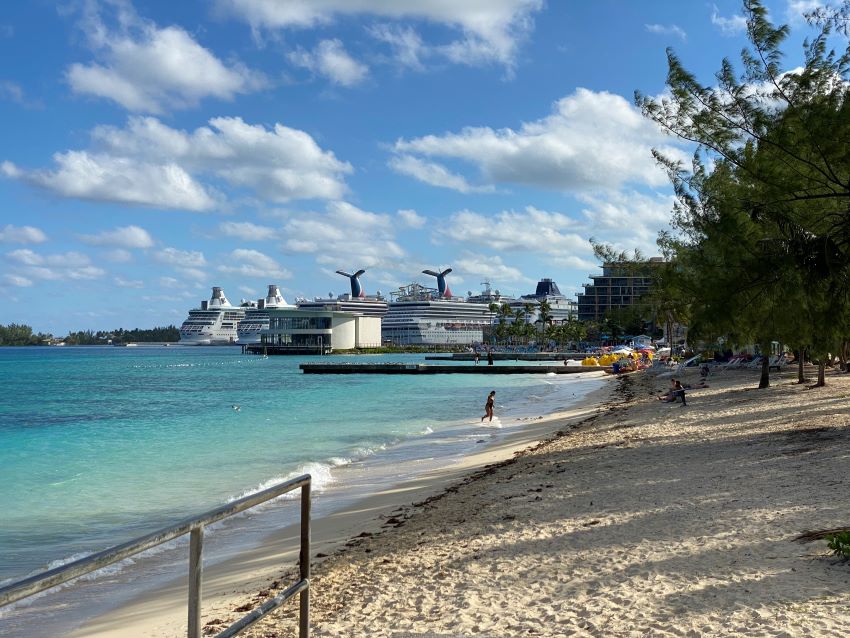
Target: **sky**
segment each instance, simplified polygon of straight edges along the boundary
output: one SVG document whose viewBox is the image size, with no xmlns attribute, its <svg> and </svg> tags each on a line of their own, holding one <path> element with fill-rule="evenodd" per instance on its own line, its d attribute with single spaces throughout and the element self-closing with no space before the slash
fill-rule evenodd
<svg viewBox="0 0 850 638">
<path fill-rule="evenodd" d="M 278 284 L 288 302 L 347 291 L 347 282 L 334 271 L 367 269 L 362 279 L 367 294 L 390 291 L 414 281 L 434 285 L 421 270 L 453 267 L 449 282 L 455 294 L 480 291 L 482 281 L 510 295 L 533 293 L 538 278 L 550 277 L 571 297 L 600 272 L 589 238 L 655 256 L 657 232 L 668 227 L 673 201 L 670 185 L 650 154 L 653 147 L 685 161 L 693 150 L 660 132 L 634 108 L 634 90 L 653 96 L 664 94 L 667 46 L 705 83 L 710 85 L 724 55 L 735 61 L 746 40 L 740 1 L 521 0 L 34 0 L 2 3 L 0 23 L 0 324 L 21 323 L 58 335 L 73 331 L 177 325 L 219 285 L 233 303 L 265 296 L 267 284 Z M 806 25 L 802 17 L 818 0 L 767 0 L 772 20 L 792 26 L 786 66 L 800 65 Z"/>
</svg>

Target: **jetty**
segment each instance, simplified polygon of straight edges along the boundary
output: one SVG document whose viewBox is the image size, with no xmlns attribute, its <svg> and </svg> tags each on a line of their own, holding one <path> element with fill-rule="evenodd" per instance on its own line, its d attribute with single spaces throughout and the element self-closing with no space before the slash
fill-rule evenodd
<svg viewBox="0 0 850 638">
<path fill-rule="evenodd" d="M 432 374 L 546 374 L 550 373 L 561 374 L 570 374 L 600 371 L 611 371 L 610 366 L 518 365 L 506 365 L 492 366 L 484 364 L 474 365 L 459 365 L 404 363 L 361 364 L 353 363 L 306 363 L 299 366 L 303 373 L 308 374 L 388 374 L 392 375 L 409 374 L 419 375 Z"/>
</svg>

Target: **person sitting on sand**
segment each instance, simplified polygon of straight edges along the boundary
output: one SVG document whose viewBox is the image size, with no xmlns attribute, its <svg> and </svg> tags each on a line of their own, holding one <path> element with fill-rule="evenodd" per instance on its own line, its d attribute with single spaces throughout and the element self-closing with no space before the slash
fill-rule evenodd
<svg viewBox="0 0 850 638">
<path fill-rule="evenodd" d="M 485 406 L 485 415 L 481 417 L 481 423 L 487 417 L 489 417 L 489 422 L 492 422 L 493 416 L 495 397 L 495 389 L 489 393 Z"/>
<path fill-rule="evenodd" d="M 676 384 L 679 382 L 674 378 L 670 378 L 670 387 L 668 391 L 664 395 L 660 395 L 657 397 L 659 401 L 669 402 L 673 400 L 673 394 L 676 389 Z"/>
</svg>

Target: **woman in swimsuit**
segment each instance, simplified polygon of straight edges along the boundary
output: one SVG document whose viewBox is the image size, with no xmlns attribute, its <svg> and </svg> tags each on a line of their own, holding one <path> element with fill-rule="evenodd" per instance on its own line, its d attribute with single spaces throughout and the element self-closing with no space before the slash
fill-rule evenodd
<svg viewBox="0 0 850 638">
<path fill-rule="evenodd" d="M 487 417 L 489 417 L 489 421 L 491 422 L 493 418 L 493 414 L 495 397 L 495 391 L 491 391 L 488 396 L 485 406 L 485 415 L 481 417 L 481 422 Z"/>
</svg>

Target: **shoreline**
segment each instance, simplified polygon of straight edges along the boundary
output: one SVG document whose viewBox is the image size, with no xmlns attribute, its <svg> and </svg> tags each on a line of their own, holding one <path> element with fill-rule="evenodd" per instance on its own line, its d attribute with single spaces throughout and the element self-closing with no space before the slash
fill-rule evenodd
<svg viewBox="0 0 850 638">
<path fill-rule="evenodd" d="M 845 604 L 850 586 L 850 565 L 830 557 L 824 543 L 803 546 L 794 540 L 803 530 L 847 526 L 850 500 L 847 460 L 850 456 L 850 375 L 829 375 L 825 389 L 798 386 L 794 371 L 772 376 L 771 388 L 757 390 L 758 372 L 741 370 L 713 375 L 708 388 L 690 390 L 687 408 L 654 400 L 670 376 L 644 374 L 625 377 L 617 384 L 624 402 L 600 412 L 593 422 L 542 443 L 454 485 L 440 495 L 402 513 L 402 523 L 362 537 L 314 568 L 311 625 L 315 636 L 483 635 L 488 636 L 805 636 L 826 637 L 850 634 L 850 611 Z M 297 609 L 284 607 L 246 633 L 255 638 L 296 636 Z M 683 375 L 686 383 L 696 382 L 699 372 L 688 370 Z"/>
<path fill-rule="evenodd" d="M 508 433 L 499 441 L 486 441 L 482 448 L 464 455 L 459 462 L 448 465 L 444 462 L 411 479 L 386 482 L 377 493 L 355 499 L 337 510 L 313 519 L 311 551 L 314 567 L 331 555 L 357 543 L 359 539 L 380 532 L 385 521 L 400 511 L 421 506 L 489 467 L 509 460 L 535 444 L 554 436 L 556 432 L 599 413 L 612 397 L 612 384 L 602 381 L 600 386 L 570 405 L 570 410 L 517 419 L 523 422 L 519 429 Z M 285 587 L 288 581 L 281 583 L 280 572 L 294 568 L 297 557 L 298 530 L 295 522 L 265 537 L 260 545 L 205 568 L 203 611 L 204 625 L 221 617 L 238 617 L 242 614 L 234 611 L 253 592 L 269 590 L 271 585 Z M 114 638 L 121 636 L 185 636 L 187 580 L 179 577 L 152 591 L 142 593 L 114 609 L 88 620 L 69 635 L 73 638 L 91 637 Z M 607 379 L 611 377 L 593 374 L 590 378 Z"/>
</svg>

